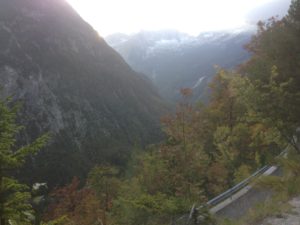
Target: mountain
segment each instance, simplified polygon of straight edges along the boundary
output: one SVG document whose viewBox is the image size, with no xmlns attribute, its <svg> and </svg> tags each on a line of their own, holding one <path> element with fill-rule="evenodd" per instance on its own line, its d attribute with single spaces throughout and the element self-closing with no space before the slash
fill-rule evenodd
<svg viewBox="0 0 300 225">
<path fill-rule="evenodd" d="M 159 140 L 161 136 L 159 118 L 166 110 L 166 106 L 147 77 L 133 71 L 117 52 L 107 45 L 105 41 L 63 0 L 0 0 L 0 81 L 2 97 L 13 96 L 13 100 L 22 103 L 19 122 L 26 128 L 20 133 L 20 141 L 29 142 L 45 132 L 50 132 L 52 137 L 49 145 L 35 157 L 31 159 L 26 168 L 20 171 L 20 177 L 26 178 L 30 177 L 30 181 L 48 182 L 52 185 L 62 184 L 74 176 L 84 177 L 92 166 L 98 163 L 112 163 L 123 165 L 128 157 L 132 146 L 149 144 Z"/>
<path fill-rule="evenodd" d="M 208 95 L 207 87 L 216 71 L 215 65 L 225 68 L 231 69 L 240 64 L 249 58 L 249 53 L 245 50 L 243 46 L 250 41 L 251 37 L 255 31 L 249 30 L 238 30 L 201 33 L 197 38 L 186 34 L 171 30 L 149 32 L 151 31 L 143 31 L 133 35 L 115 34 L 106 37 L 106 41 L 116 50 L 119 52 L 130 66 L 137 71 L 146 74 L 155 84 L 163 97 L 172 101 L 178 101 L 180 96 L 179 92 L 180 88 L 188 87 L 193 89 L 194 93 L 194 100 L 206 100 Z"/>
</svg>

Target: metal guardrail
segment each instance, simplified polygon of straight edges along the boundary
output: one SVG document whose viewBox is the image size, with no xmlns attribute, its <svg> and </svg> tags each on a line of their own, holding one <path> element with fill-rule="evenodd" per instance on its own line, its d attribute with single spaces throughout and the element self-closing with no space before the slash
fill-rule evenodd
<svg viewBox="0 0 300 225">
<path fill-rule="evenodd" d="M 210 208 L 214 206 L 215 206 L 221 202 L 222 202 L 228 198 L 245 187 L 255 178 L 259 176 L 269 169 L 271 167 L 269 166 L 264 166 L 255 172 L 250 176 L 244 180 L 233 187 L 229 189 L 221 194 L 210 200 L 205 204 Z"/>
<path fill-rule="evenodd" d="M 254 179 L 260 176 L 261 175 L 271 167 L 266 165 L 259 169 L 247 178 L 221 194 L 210 200 L 206 203 L 206 207 L 207 205 L 210 209 L 211 208 L 217 205 L 230 197 L 245 187 Z M 284 148 L 286 149 L 284 150 L 277 156 L 274 158 L 283 157 L 281 156 L 286 157 L 287 151 L 288 153 L 288 148 Z"/>
<path fill-rule="evenodd" d="M 271 167 L 272 166 L 265 166 L 259 169 L 250 176 L 244 180 L 233 187 L 224 192 L 210 200 L 204 204 L 205 207 L 210 208 L 211 208 L 231 197 L 236 193 L 241 190 L 245 187 L 250 184 L 250 182 L 261 175 Z M 194 213 L 204 206 L 202 204 L 200 207 L 196 207 L 196 204 L 194 204 L 191 209 L 189 213 L 182 216 L 175 221 L 173 221 L 172 225 L 190 225 L 193 219 L 194 215 Z"/>
<path fill-rule="evenodd" d="M 222 202 L 228 199 L 241 190 L 251 183 L 254 179 L 260 176 L 264 173 L 269 169 L 272 167 L 267 165 L 259 169 L 247 178 L 234 186 L 226 191 L 215 197 L 204 204 L 205 207 L 210 208 L 212 208 Z M 182 216 L 178 219 L 177 223 L 173 221 L 172 225 L 173 224 L 180 224 L 189 225 L 194 215 L 193 215 L 195 211 L 199 211 L 199 209 L 204 206 L 203 205 L 197 208 L 195 203 L 191 209 L 189 214 L 186 214 Z M 281 156 L 286 157 L 287 151 L 288 153 L 288 148 L 284 150 L 277 156 L 274 158 L 283 157 Z"/>
</svg>

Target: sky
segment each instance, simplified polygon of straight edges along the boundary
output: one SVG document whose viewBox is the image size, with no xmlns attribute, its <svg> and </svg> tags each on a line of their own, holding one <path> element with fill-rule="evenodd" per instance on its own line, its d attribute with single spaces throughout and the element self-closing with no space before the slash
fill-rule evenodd
<svg viewBox="0 0 300 225">
<path fill-rule="evenodd" d="M 250 21 L 251 13 L 263 6 L 267 6 L 274 2 L 284 2 L 285 7 L 289 6 L 290 0 L 67 0 L 80 15 L 97 30 L 100 35 L 104 37 L 114 33 L 123 33 L 128 34 L 135 33 L 141 30 L 154 30 L 173 29 L 193 35 L 197 35 L 201 32 L 206 31 L 224 30 L 236 28 L 244 26 L 250 23 L 256 23 L 256 21 Z"/>
</svg>

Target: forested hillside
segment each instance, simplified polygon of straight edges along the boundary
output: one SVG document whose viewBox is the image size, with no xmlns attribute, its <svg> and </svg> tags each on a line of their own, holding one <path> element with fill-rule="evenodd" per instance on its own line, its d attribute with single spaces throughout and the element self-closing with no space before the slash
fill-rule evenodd
<svg viewBox="0 0 300 225">
<path fill-rule="evenodd" d="M 162 143 L 149 146 L 143 150 L 132 148 L 132 153 L 125 170 L 106 162 L 96 166 L 90 171 L 86 181 L 76 178 L 68 185 L 33 195 L 43 197 L 43 202 L 33 198 L 33 211 L 28 202 L 29 196 L 22 198 L 15 193 L 29 194 L 27 188 L 11 188 L 12 198 L 3 198 L 6 189 L 7 179 L 27 154 L 36 152 L 38 148 L 42 147 L 46 137 L 37 140 L 32 151 L 21 151 L 20 158 L 5 157 L 6 152 L 13 156 L 11 147 L 18 144 L 13 141 L 17 130 L 15 123 L 15 110 L 8 101 L 0 105 L 0 115 L 4 118 L 0 122 L 0 171 L 6 176 L 0 176 L 0 220 L 2 225 L 10 219 L 22 224 L 31 224 L 33 219 L 38 224 L 49 224 L 88 225 L 98 224 L 109 225 L 148 225 L 169 224 L 181 215 L 187 212 L 195 202 L 201 204 L 238 182 L 263 165 L 272 163 L 284 147 L 288 146 L 294 159 L 289 165 L 293 170 L 287 179 L 300 183 L 299 174 L 299 166 L 300 150 L 294 137 L 300 125 L 300 51 L 298 43 L 300 42 L 300 0 L 293 0 L 287 16 L 280 20 L 273 18 L 265 22 L 258 22 L 258 30 L 246 48 L 253 55 L 247 62 L 241 65 L 234 71 L 228 71 L 220 68 L 210 85 L 211 97 L 208 104 L 192 104 L 192 90 L 188 88 L 181 89 L 181 99 L 178 103 L 176 113 L 164 116 L 161 120 L 163 131 L 166 137 Z M 207 217 L 205 223 L 214 225 L 214 219 Z M 14 203 L 24 203 L 21 208 L 19 204 L 10 204 L 11 200 Z M 9 164 L 9 169 L 2 167 Z"/>
</svg>

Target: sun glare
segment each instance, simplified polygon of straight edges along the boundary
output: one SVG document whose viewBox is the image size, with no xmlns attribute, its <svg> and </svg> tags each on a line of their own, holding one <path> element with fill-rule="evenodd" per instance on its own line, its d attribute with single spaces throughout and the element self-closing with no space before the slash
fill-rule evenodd
<svg viewBox="0 0 300 225">
<path fill-rule="evenodd" d="M 67 0 L 81 15 L 89 23 L 103 36 L 118 32 L 127 34 L 144 30 L 174 29 L 191 34 L 196 35 L 203 31 L 226 29 L 238 27 L 245 24 L 245 16 L 248 11 L 271 0 L 194 0 L 125 0 Z"/>
</svg>

